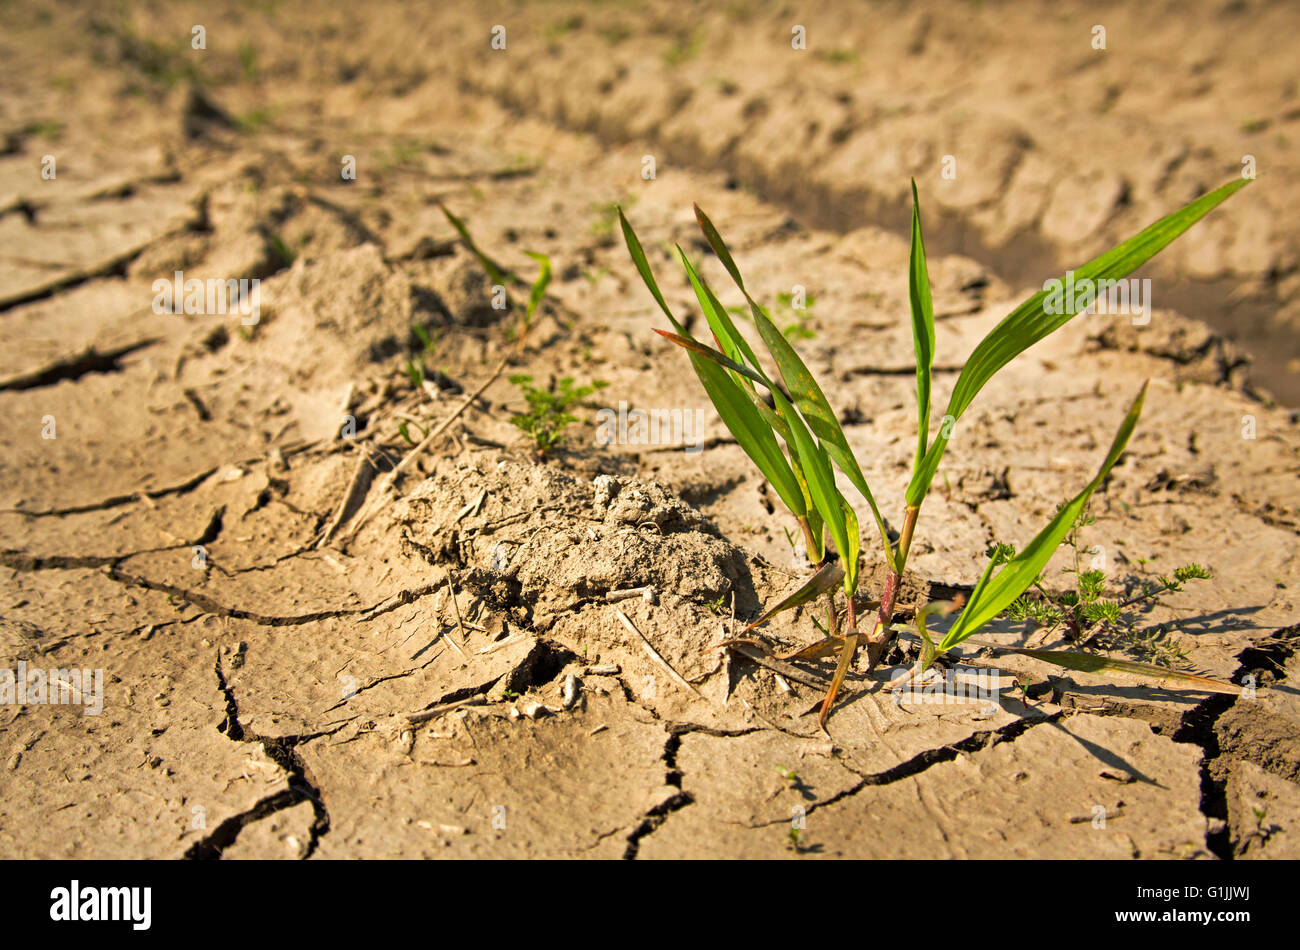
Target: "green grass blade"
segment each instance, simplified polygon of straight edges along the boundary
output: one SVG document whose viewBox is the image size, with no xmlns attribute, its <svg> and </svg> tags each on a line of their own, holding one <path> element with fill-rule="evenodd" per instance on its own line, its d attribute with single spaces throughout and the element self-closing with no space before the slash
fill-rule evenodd
<svg viewBox="0 0 1300 950">
<path fill-rule="evenodd" d="M 711 221 L 697 204 L 693 204 L 693 209 L 697 220 L 708 242 L 736 284 L 748 298 L 748 293 L 744 286 L 739 270 L 725 243 Z"/>
<path fill-rule="evenodd" d="M 655 332 L 682 347 L 692 352 L 697 353 L 734 372 L 742 375 L 753 381 L 766 385 L 767 381 L 764 377 L 713 348 L 694 339 L 664 330 L 655 329 Z"/>
<path fill-rule="evenodd" d="M 746 632 L 765 623 L 779 613 L 811 601 L 835 588 L 845 575 L 840 566 L 832 562 L 824 565 L 803 585 L 795 592 L 770 609 L 761 617 L 747 626 L 742 633 Z"/>
<path fill-rule="evenodd" d="M 803 427 L 803 422 L 787 403 L 791 401 L 788 391 L 768 377 L 752 348 L 739 332 L 726 309 L 719 302 L 706 281 L 700 275 L 679 245 L 677 251 L 697 298 L 716 339 L 727 350 L 726 354 L 695 342 L 686 343 L 680 338 L 662 331 L 657 332 L 711 359 L 739 375 L 748 388 L 753 406 L 789 447 L 791 468 L 800 486 L 807 507 L 808 531 L 813 543 L 808 555 L 815 563 L 821 561 L 825 553 L 824 530 L 825 522 L 815 503 L 804 468 L 794 447 L 793 425 Z M 786 398 L 770 407 L 755 390 L 752 383 L 758 383 Z M 856 583 L 856 569 L 852 580 Z"/>
<path fill-rule="evenodd" d="M 797 462 L 793 467 L 804 493 L 806 504 L 808 508 L 806 516 L 808 528 L 807 534 L 812 546 L 807 552 L 807 557 L 811 563 L 818 564 L 822 562 L 825 556 L 825 524 L 812 501 L 806 478 Z"/>
<path fill-rule="evenodd" d="M 939 653 L 949 649 L 972 635 L 1004 610 L 1036 580 L 1077 519 L 1091 495 L 1103 481 L 1122 453 L 1138 421 L 1147 389 L 1145 383 L 1117 432 L 1107 456 L 1094 478 L 1083 490 L 1064 506 L 1041 532 L 993 577 L 990 563 L 965 608 L 940 645 Z"/>
<path fill-rule="evenodd" d="M 804 495 L 790 465 L 777 443 L 773 430 L 757 411 L 745 389 L 733 380 L 722 367 L 701 355 L 687 351 L 696 373 L 724 423 L 743 449 L 771 484 L 787 507 L 798 517 L 805 514 Z"/>
<path fill-rule="evenodd" d="M 920 667 L 922 671 L 926 670 L 934 660 L 938 651 L 928 630 L 927 623 L 928 617 L 935 614 L 949 615 L 958 608 L 960 601 L 934 601 L 926 603 L 916 613 L 912 627 L 919 635 L 923 642 L 922 653 L 920 659 Z M 905 625 L 902 629 L 908 629 Z"/>
<path fill-rule="evenodd" d="M 505 286 L 508 282 L 526 285 L 526 281 L 504 268 L 479 248 L 469 233 L 463 221 L 454 214 L 444 205 L 439 202 L 439 207 L 449 222 L 458 233 L 466 247 L 477 257 L 494 284 Z"/>
<path fill-rule="evenodd" d="M 642 246 L 634 231 L 620 208 L 618 212 L 621 226 L 627 248 L 637 270 L 651 294 L 676 331 L 685 338 L 689 338 L 689 334 L 674 316 L 666 303 L 650 268 Z"/>
<path fill-rule="evenodd" d="M 935 346 L 935 327 L 932 297 L 920 217 L 919 202 L 915 180 L 912 180 L 912 188 L 914 201 L 909 274 L 909 288 L 916 363 L 918 418 L 918 446 L 913 471 L 919 469 L 928 445 L 931 386 L 931 375 Z"/>
<path fill-rule="evenodd" d="M 746 389 L 736 382 L 715 359 L 716 352 L 695 341 L 670 311 L 654 277 L 641 244 L 620 209 L 619 216 L 628 250 L 643 281 L 677 333 L 659 332 L 688 349 L 688 356 L 697 376 L 726 427 L 769 482 L 789 509 L 798 517 L 805 516 L 807 509 L 800 483 L 777 443 L 772 428 L 754 406 Z"/>
<path fill-rule="evenodd" d="M 873 512 L 881 537 L 887 561 L 892 565 L 894 560 L 885 525 L 872 492 L 849 446 L 836 416 L 820 387 L 802 359 L 786 338 L 748 293 L 735 263 L 725 243 L 705 213 L 696 204 L 695 213 L 707 241 L 745 296 L 760 334 L 775 363 L 793 402 L 824 449 L 828 457 L 841 469 L 867 501 Z"/>
<path fill-rule="evenodd" d="M 834 475 L 824 449 L 814 440 L 801 419 L 795 414 L 790 404 L 779 392 L 773 391 L 778 413 L 788 420 L 791 437 L 790 450 L 796 457 L 806 479 L 806 483 L 816 510 L 822 517 L 841 558 L 848 558 L 849 542 L 844 509 L 848 507 L 835 484 Z M 851 570 L 846 560 L 845 566 L 846 574 Z"/>
<path fill-rule="evenodd" d="M 949 439 L 943 435 L 961 416 L 981 389 L 999 370 L 1023 351 L 1068 322 L 1077 312 L 1064 301 L 1059 313 L 1046 313 L 1049 292 L 1044 290 L 1035 294 L 1010 313 L 978 344 L 965 364 L 952 393 L 945 416 L 949 424 L 936 438 L 917 467 L 907 491 L 906 500 L 909 505 L 919 505 L 927 493 Z M 1222 202 L 1249 182 L 1238 178 L 1150 225 L 1143 231 L 1075 271 L 1075 282 L 1122 279 L 1142 265 Z"/>
<path fill-rule="evenodd" d="M 860 529 L 856 513 L 845 501 L 843 507 L 845 525 L 847 548 L 842 554 L 845 572 L 845 580 L 844 584 L 846 595 L 851 597 L 857 588 L 858 572 L 858 563 L 860 552 Z"/>
<path fill-rule="evenodd" d="M 728 312 L 720 304 L 705 281 L 699 275 L 679 245 L 677 250 L 690 282 L 712 331 L 727 355 L 737 362 L 747 361 L 760 376 L 759 381 L 769 388 L 773 388 L 753 350 L 735 326 Z"/>
<path fill-rule="evenodd" d="M 525 327 L 531 324 L 531 320 L 544 296 L 552 276 L 552 266 L 549 257 L 537 252 L 526 251 L 527 256 L 539 262 L 540 266 L 539 274 L 531 289 L 525 320 Z"/>
<path fill-rule="evenodd" d="M 1072 651 L 1056 651 L 1007 647 L 995 644 L 987 644 L 995 649 L 1028 656 L 1068 669 L 1097 674 L 1120 673 L 1159 683 L 1172 682 L 1194 689 L 1236 695 L 1242 692 L 1241 687 L 1194 674 L 1149 664 Z"/>
</svg>

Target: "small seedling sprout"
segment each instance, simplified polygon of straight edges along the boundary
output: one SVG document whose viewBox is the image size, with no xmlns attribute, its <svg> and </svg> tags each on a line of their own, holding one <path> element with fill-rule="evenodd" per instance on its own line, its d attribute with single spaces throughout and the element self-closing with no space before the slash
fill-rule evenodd
<svg viewBox="0 0 1300 950">
<path fill-rule="evenodd" d="M 544 458 L 564 441 L 563 430 L 578 419 L 567 410 L 609 384 L 603 380 L 595 380 L 588 385 L 575 386 L 572 376 L 553 381 L 547 389 L 533 386 L 533 377 L 526 374 L 515 374 L 508 379 L 520 389 L 528 406 L 528 411 L 512 415 L 510 422 L 533 438 L 537 458 Z"/>
</svg>

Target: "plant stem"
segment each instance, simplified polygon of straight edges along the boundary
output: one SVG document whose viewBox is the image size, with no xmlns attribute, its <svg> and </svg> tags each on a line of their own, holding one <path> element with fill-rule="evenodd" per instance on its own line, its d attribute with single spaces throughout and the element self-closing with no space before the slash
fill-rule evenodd
<svg viewBox="0 0 1300 950">
<path fill-rule="evenodd" d="M 805 555 L 811 564 L 811 555 L 817 547 L 816 542 L 812 534 L 808 520 L 806 516 L 800 516 L 798 520 L 803 532 L 806 550 Z M 821 563 L 825 563 L 826 553 L 823 549 L 823 555 Z"/>
<path fill-rule="evenodd" d="M 1174 585 L 1161 583 L 1148 589 L 1142 593 L 1129 598 L 1119 603 L 1119 607 L 1122 609 L 1163 594 L 1174 589 Z"/>
<path fill-rule="evenodd" d="M 892 639 L 891 625 L 897 595 L 919 512 L 919 506 L 907 506 L 895 558 L 895 568 L 891 570 L 882 593 L 876 626 L 868 639 L 868 670 L 873 669 Z M 819 718 L 819 726 L 823 729 L 833 703 L 857 649 L 859 637 L 853 596 L 848 595 L 848 629 L 845 636 L 845 642 L 834 677 L 823 703 Z"/>
<path fill-rule="evenodd" d="M 896 600 L 919 513 L 919 506 L 906 506 L 903 526 L 896 551 L 895 569 L 891 570 L 882 593 L 876 625 L 868 641 L 868 671 L 875 668 L 893 637 L 891 626 Z"/>
</svg>

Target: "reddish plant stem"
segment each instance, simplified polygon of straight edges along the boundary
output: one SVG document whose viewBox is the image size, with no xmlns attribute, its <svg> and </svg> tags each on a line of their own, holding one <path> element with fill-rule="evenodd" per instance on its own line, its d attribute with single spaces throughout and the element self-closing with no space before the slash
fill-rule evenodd
<svg viewBox="0 0 1300 950">
<path fill-rule="evenodd" d="M 890 571 L 881 598 L 875 627 L 868 641 L 868 672 L 876 667 L 893 638 L 891 626 L 898 593 L 919 512 L 919 506 L 908 506 L 905 510 L 905 517 L 895 558 L 896 568 Z"/>
</svg>

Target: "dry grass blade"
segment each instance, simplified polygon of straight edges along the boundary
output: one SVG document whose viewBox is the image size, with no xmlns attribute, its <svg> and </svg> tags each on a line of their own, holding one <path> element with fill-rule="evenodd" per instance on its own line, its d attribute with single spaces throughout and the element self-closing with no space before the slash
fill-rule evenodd
<svg viewBox="0 0 1300 950">
<path fill-rule="evenodd" d="M 1243 692 L 1240 686 L 1187 672 L 1149 664 L 1072 651 L 1057 651 L 1010 647 L 989 643 L 978 643 L 991 649 L 1032 657 L 1064 668 L 1090 673 L 1118 673 L 1161 684 L 1172 683 L 1182 684 L 1186 688 L 1238 696 Z"/>
<path fill-rule="evenodd" d="M 802 586 L 742 630 L 743 634 L 766 622 L 776 614 L 803 604 L 825 593 L 834 590 L 845 575 L 841 567 L 833 562 L 824 565 Z"/>
<path fill-rule="evenodd" d="M 844 680 L 851 662 L 856 652 L 859 641 L 859 637 L 856 631 L 851 631 L 845 638 L 844 644 L 836 670 L 819 714 L 818 725 L 824 730 L 826 720 Z"/>
<path fill-rule="evenodd" d="M 674 683 L 701 699 L 705 698 L 670 665 L 637 628 L 621 609 L 613 608 L 623 624 L 636 638 L 639 644 L 653 662 L 667 673 Z"/>
<path fill-rule="evenodd" d="M 766 653 L 761 646 L 746 641 L 729 641 L 727 646 L 753 662 L 789 679 L 814 689 L 823 690 L 829 685 L 827 681 L 804 672 Z"/>
<path fill-rule="evenodd" d="M 433 719 L 448 712 L 467 706 L 482 705 L 487 704 L 487 696 L 477 695 L 462 700 L 441 704 L 430 709 L 409 714 L 405 717 L 410 724 L 419 724 Z"/>
</svg>

